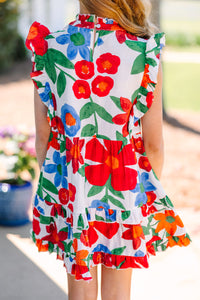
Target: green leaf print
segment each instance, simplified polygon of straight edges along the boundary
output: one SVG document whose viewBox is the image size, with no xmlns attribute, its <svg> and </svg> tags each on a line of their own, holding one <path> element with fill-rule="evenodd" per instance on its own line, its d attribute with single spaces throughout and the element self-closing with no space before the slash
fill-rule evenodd
<svg viewBox="0 0 200 300">
<path fill-rule="evenodd" d="M 54 244 L 50 242 L 48 244 L 48 250 L 51 254 L 54 250 Z"/>
<path fill-rule="evenodd" d="M 145 67 L 145 58 L 144 54 L 140 54 L 134 61 L 131 72 L 131 74 L 137 74 L 143 72 Z"/>
<path fill-rule="evenodd" d="M 140 89 L 138 89 L 132 94 L 131 98 L 132 104 L 138 95 Z"/>
<path fill-rule="evenodd" d="M 106 186 L 92 186 L 92 187 L 88 193 L 88 195 L 86 196 L 90 197 L 100 193 L 105 187 Z"/>
<path fill-rule="evenodd" d="M 81 133 L 81 137 L 85 137 L 92 136 L 96 133 L 96 126 L 95 126 L 91 124 L 88 124 L 84 127 L 83 128 Z"/>
<path fill-rule="evenodd" d="M 123 111 L 122 106 L 121 108 L 120 98 L 114 96 L 110 96 L 111 99 L 120 110 Z"/>
<path fill-rule="evenodd" d="M 146 43 L 137 41 L 131 41 L 127 40 L 126 42 L 125 40 L 125 43 L 130 49 L 140 52 L 144 53 L 146 49 Z"/>
<path fill-rule="evenodd" d="M 98 221 L 104 221 L 104 218 L 100 216 L 99 217 L 96 213 L 95 215 L 95 220 Z"/>
<path fill-rule="evenodd" d="M 73 233 L 73 237 L 79 239 L 80 239 L 81 233 Z"/>
<path fill-rule="evenodd" d="M 49 191 L 57 195 L 58 195 L 58 190 L 52 182 L 47 179 L 43 177 L 41 182 L 42 186 L 44 189 Z"/>
<path fill-rule="evenodd" d="M 142 112 L 145 113 L 148 111 L 148 107 L 140 102 L 138 101 L 136 104 L 137 109 Z"/>
<path fill-rule="evenodd" d="M 78 228 L 82 228 L 80 229 L 84 228 L 84 221 L 82 216 L 80 213 L 78 220 Z"/>
<path fill-rule="evenodd" d="M 37 194 L 38 196 L 43 199 L 43 195 L 42 186 L 41 184 L 38 185 Z"/>
<path fill-rule="evenodd" d="M 126 248 L 126 246 L 123 247 L 117 248 L 116 248 L 111 251 L 112 254 L 117 255 L 121 255 L 124 251 Z"/>
<path fill-rule="evenodd" d="M 146 59 L 146 63 L 154 67 L 157 66 L 157 62 L 153 59 L 149 57 L 147 58 Z"/>
<path fill-rule="evenodd" d="M 34 79 L 34 81 L 37 85 L 38 89 L 39 88 L 43 87 L 43 84 L 41 82 Z"/>
<path fill-rule="evenodd" d="M 124 199 L 124 196 L 122 192 L 120 191 L 118 191 L 114 190 L 111 184 L 111 178 L 110 176 L 106 183 L 106 186 L 111 193 L 116 196 L 120 198 Z"/>
<path fill-rule="evenodd" d="M 52 221 L 52 217 L 48 217 L 41 215 L 40 216 L 40 223 L 43 224 L 50 225 L 51 221 Z"/>
<path fill-rule="evenodd" d="M 78 169 L 78 173 L 83 177 L 85 177 L 85 167 L 88 165 L 86 164 L 84 165 Z"/>
<path fill-rule="evenodd" d="M 66 68 L 70 69 L 74 69 L 74 64 L 61 52 L 55 49 L 50 48 L 47 52 L 48 60 L 58 64 Z"/>
<path fill-rule="evenodd" d="M 66 86 L 66 78 L 64 72 L 61 71 L 59 74 L 57 81 L 57 89 L 59 97 L 61 97 L 63 94 L 65 90 Z"/>
<path fill-rule="evenodd" d="M 45 69 L 47 74 L 49 77 L 53 82 L 54 83 L 56 83 L 57 75 L 56 71 L 55 66 L 51 61 L 51 63 L 47 62 L 45 65 Z"/>
<path fill-rule="evenodd" d="M 89 118 L 94 112 L 94 107 L 93 103 L 90 102 L 86 104 L 81 108 L 80 113 L 80 118 L 81 120 Z"/>
<path fill-rule="evenodd" d="M 112 31 L 102 30 L 101 30 L 97 33 L 99 33 L 99 37 L 101 37 L 109 34 L 113 32 Z"/>
<path fill-rule="evenodd" d="M 123 143 L 123 145 L 127 145 L 127 138 L 123 136 L 120 132 L 116 131 L 116 138 L 118 141 L 122 141 Z M 120 150 L 122 150 L 121 148 Z"/>
<path fill-rule="evenodd" d="M 54 36 L 50 35 L 47 35 L 45 38 L 45 40 L 54 39 Z"/>
<path fill-rule="evenodd" d="M 112 121 L 112 116 L 101 106 L 95 103 L 93 103 L 94 108 L 98 115 L 104 120 L 110 123 L 114 123 Z"/>
<path fill-rule="evenodd" d="M 108 200 L 109 198 L 110 202 L 113 202 L 111 203 L 118 207 L 124 210 L 125 210 L 125 208 L 123 204 L 118 200 L 110 195 L 108 195 Z"/>
<path fill-rule="evenodd" d="M 123 211 L 121 214 L 122 219 L 123 221 L 129 218 L 129 217 L 131 213 L 131 211 Z"/>
<path fill-rule="evenodd" d="M 60 152 L 63 153 L 66 149 L 66 141 L 62 141 L 60 145 Z"/>
<path fill-rule="evenodd" d="M 36 69 L 37 71 L 45 69 L 44 68 L 46 60 L 46 56 L 44 55 L 45 56 L 36 55 L 35 57 Z"/>
</svg>

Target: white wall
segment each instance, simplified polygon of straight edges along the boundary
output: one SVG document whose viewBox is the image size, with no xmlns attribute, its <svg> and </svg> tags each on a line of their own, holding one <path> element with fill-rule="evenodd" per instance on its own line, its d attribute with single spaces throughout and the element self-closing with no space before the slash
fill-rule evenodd
<svg viewBox="0 0 200 300">
<path fill-rule="evenodd" d="M 18 27 L 19 27 L 19 31 L 24 38 L 26 37 L 30 26 L 34 21 L 37 21 L 48 27 L 51 31 L 55 31 L 63 28 L 66 24 L 74 19 L 79 10 L 79 5 L 78 0 L 21 0 L 20 9 L 20 17 Z"/>
</svg>

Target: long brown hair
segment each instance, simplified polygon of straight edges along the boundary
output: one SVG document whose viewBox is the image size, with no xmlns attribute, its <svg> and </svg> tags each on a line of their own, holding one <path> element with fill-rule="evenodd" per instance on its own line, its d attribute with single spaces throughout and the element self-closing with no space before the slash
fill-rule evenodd
<svg viewBox="0 0 200 300">
<path fill-rule="evenodd" d="M 156 31 L 156 27 L 149 21 L 149 17 L 151 6 L 150 1 L 146 0 L 80 0 L 80 2 L 86 9 L 89 13 L 94 14 L 101 17 L 106 17 L 114 20 L 122 27 L 127 31 L 138 36 L 144 37 L 148 37 Z"/>
</svg>

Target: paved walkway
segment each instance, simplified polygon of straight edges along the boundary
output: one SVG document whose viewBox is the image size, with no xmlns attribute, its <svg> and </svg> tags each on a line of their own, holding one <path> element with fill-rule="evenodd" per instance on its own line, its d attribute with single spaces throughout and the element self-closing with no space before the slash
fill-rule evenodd
<svg viewBox="0 0 200 300">
<path fill-rule="evenodd" d="M 36 248 L 29 238 L 30 223 L 29 225 L 14 228 L 0 227 L 0 300 L 26 300 L 45 299 L 52 300 L 56 299 L 63 300 L 67 300 L 67 282 L 65 270 L 61 261 L 57 261 L 55 255 L 46 253 L 38 253 Z M 150 263 L 150 268 L 147 270 L 134 270 L 132 280 L 132 296 L 131 300 L 170 300 L 200 300 L 200 294 L 199 290 L 200 276 L 200 211 L 195 212 L 193 209 L 181 209 L 180 213 L 193 240 L 192 244 L 188 247 L 184 248 L 175 247 L 157 255 L 156 257 L 152 257 Z"/>
</svg>

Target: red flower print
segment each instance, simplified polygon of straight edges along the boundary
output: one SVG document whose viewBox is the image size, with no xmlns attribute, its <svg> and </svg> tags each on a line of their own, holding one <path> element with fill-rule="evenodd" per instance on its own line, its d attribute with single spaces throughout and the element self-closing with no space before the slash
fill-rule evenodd
<svg viewBox="0 0 200 300">
<path fill-rule="evenodd" d="M 122 108 L 125 113 L 116 115 L 112 120 L 115 124 L 119 125 L 123 125 L 124 124 L 122 131 L 123 136 L 125 137 L 129 134 L 128 130 L 128 126 L 129 116 L 134 114 L 132 109 L 133 105 L 131 101 L 129 99 L 121 97 L 120 100 L 120 104 Z"/>
<path fill-rule="evenodd" d="M 93 226 L 90 225 L 89 229 L 87 230 L 82 230 L 81 237 L 80 235 L 80 240 L 85 246 L 90 247 L 98 240 L 98 235 L 93 227 Z M 89 224 L 91 223 L 93 222 L 89 222 Z"/>
<path fill-rule="evenodd" d="M 33 228 L 33 232 L 37 235 L 40 233 L 41 229 L 40 228 L 40 224 L 38 220 L 34 219 L 33 220 L 32 226 Z"/>
<path fill-rule="evenodd" d="M 60 189 L 58 194 L 60 202 L 62 203 L 60 204 L 66 205 L 70 202 L 68 201 L 74 202 L 75 198 L 76 191 L 76 187 L 70 183 L 69 184 L 68 189 L 62 188 Z M 71 203 L 69 205 L 69 209 L 70 207 L 71 211 L 73 211 L 73 207 Z"/>
<path fill-rule="evenodd" d="M 147 88 L 149 83 L 153 83 L 152 82 L 149 76 L 149 66 L 147 63 L 145 66 L 144 73 L 141 85 L 142 87 Z"/>
<path fill-rule="evenodd" d="M 50 214 L 52 216 L 57 216 L 57 214 L 60 216 L 64 217 L 64 212 L 62 206 L 62 205 L 56 203 L 52 203 L 48 201 L 45 201 L 45 202 L 48 206 L 52 206 L 52 208 Z"/>
<path fill-rule="evenodd" d="M 143 154 L 145 151 L 143 140 L 140 136 L 139 138 L 133 138 L 132 137 L 131 142 L 136 152 L 141 153 L 139 154 Z"/>
<path fill-rule="evenodd" d="M 85 80 L 89 79 L 94 76 L 94 64 L 91 62 L 84 60 L 80 61 L 79 61 L 75 64 L 74 68 L 75 66 L 75 71 L 78 77 L 82 79 L 86 79 Z"/>
<path fill-rule="evenodd" d="M 101 221 L 93 221 L 95 222 L 90 222 L 91 226 L 92 225 L 100 232 L 106 237 L 109 239 L 111 239 L 118 231 L 119 227 L 119 223 L 115 222 L 110 223 L 106 223 Z"/>
<path fill-rule="evenodd" d="M 147 203 L 142 206 L 141 208 L 143 216 L 147 217 L 145 216 L 152 214 L 157 211 L 157 210 L 153 204 L 156 199 L 156 195 L 155 193 L 151 191 L 152 192 L 146 192 L 147 199 Z"/>
<path fill-rule="evenodd" d="M 129 229 L 124 232 L 123 231 L 122 238 L 123 238 L 127 240 L 132 240 L 133 245 L 133 249 L 137 250 L 140 247 L 141 243 L 141 239 L 145 239 L 145 237 L 141 225 L 135 225 L 123 224 L 124 227 Z"/>
<path fill-rule="evenodd" d="M 81 80 L 76 80 L 75 83 L 74 83 L 72 88 L 77 99 L 81 99 L 82 98 L 87 99 L 89 98 L 91 93 L 90 88 L 90 87 L 87 81 Z"/>
<path fill-rule="evenodd" d="M 51 130 L 49 142 L 48 143 L 47 150 L 51 147 L 57 150 L 60 150 L 60 145 L 58 141 L 58 132 L 53 131 L 53 133 Z"/>
<path fill-rule="evenodd" d="M 153 92 L 148 92 L 147 96 L 146 97 L 147 107 L 150 108 L 153 102 L 154 97 Z"/>
<path fill-rule="evenodd" d="M 68 138 L 66 138 L 66 157 L 67 163 L 71 161 L 72 161 L 72 166 L 74 175 L 78 170 L 79 168 L 79 163 L 82 164 L 84 164 L 84 161 L 81 152 L 82 149 L 84 144 L 84 139 L 74 138 L 73 139 L 73 144 L 72 141 Z"/>
<path fill-rule="evenodd" d="M 150 172 L 152 168 L 148 159 L 146 156 L 141 156 L 139 159 L 139 167 L 142 169 L 147 170 L 145 171 Z"/>
<path fill-rule="evenodd" d="M 108 95 L 111 89 L 113 88 L 114 82 L 112 78 L 105 76 L 98 76 L 93 80 L 92 85 L 92 89 L 93 93 L 99 96 L 99 97 L 103 97 Z"/>
<path fill-rule="evenodd" d="M 110 53 L 104 53 L 106 54 L 102 54 L 96 61 L 97 67 L 97 69 L 99 73 L 104 73 L 113 74 L 117 73 L 119 65 L 120 65 L 120 58 L 117 56 Z"/>
<path fill-rule="evenodd" d="M 51 127 L 55 130 L 57 129 L 60 134 L 64 134 L 65 130 L 64 131 L 64 126 L 60 117 L 56 116 L 52 118 L 51 123 Z"/>
<path fill-rule="evenodd" d="M 64 244 L 61 242 L 66 240 L 68 236 L 68 232 L 62 230 L 58 232 L 57 228 L 56 223 L 46 226 L 46 229 L 49 234 L 49 235 L 43 237 L 42 240 L 45 240 L 50 242 L 54 244 L 57 244 L 59 248 L 60 248 L 64 251 L 65 249 Z"/>
<path fill-rule="evenodd" d="M 57 104 L 56 99 L 54 93 L 51 93 L 52 97 L 53 104 L 54 110 L 57 110 Z"/>
<path fill-rule="evenodd" d="M 30 50 L 32 50 L 31 44 L 34 48 L 36 56 L 37 55 L 44 55 L 47 51 L 48 47 L 48 43 L 47 42 L 44 38 L 48 35 L 50 34 L 50 32 L 47 27 L 44 26 L 37 22 L 34 22 L 31 27 L 27 38 L 26 41 L 26 47 Z"/>
<path fill-rule="evenodd" d="M 153 243 L 156 241 L 161 240 L 161 238 L 157 236 L 153 236 L 151 240 L 150 240 L 146 243 L 147 251 L 148 253 L 155 256 L 156 254 L 155 249 Z"/>
<path fill-rule="evenodd" d="M 138 38 L 132 34 L 128 33 L 124 30 L 117 30 L 116 33 L 116 37 L 119 43 L 121 44 L 125 42 L 127 38 L 131 40 L 136 40 L 137 42 Z"/>
<path fill-rule="evenodd" d="M 85 175 L 90 184 L 94 185 L 101 186 L 105 185 L 110 175 L 111 175 L 111 184 L 114 189 L 120 191 L 130 190 L 135 188 L 137 181 L 137 171 L 131 168 L 126 167 L 136 164 L 136 157 L 131 144 L 126 145 L 122 148 L 122 141 L 116 141 L 104 140 L 105 147 L 100 143 L 98 139 L 94 138 L 86 144 L 86 151 L 85 158 L 100 164 L 86 166 L 85 171 Z"/>
</svg>

